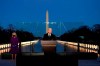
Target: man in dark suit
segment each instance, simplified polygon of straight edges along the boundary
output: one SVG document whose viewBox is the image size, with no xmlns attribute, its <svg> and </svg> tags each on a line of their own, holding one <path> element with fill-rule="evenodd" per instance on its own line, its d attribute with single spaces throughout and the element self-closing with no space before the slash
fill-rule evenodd
<svg viewBox="0 0 100 66">
<path fill-rule="evenodd" d="M 48 31 L 48 33 L 44 34 L 43 39 L 44 40 L 56 40 L 56 36 L 53 34 L 52 33 L 52 28 L 49 28 Z"/>
</svg>

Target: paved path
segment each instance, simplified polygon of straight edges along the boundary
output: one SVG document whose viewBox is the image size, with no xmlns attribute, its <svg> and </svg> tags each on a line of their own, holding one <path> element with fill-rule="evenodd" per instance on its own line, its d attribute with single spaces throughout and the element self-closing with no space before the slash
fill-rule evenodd
<svg viewBox="0 0 100 66">
<path fill-rule="evenodd" d="M 78 66 L 100 66 L 100 62 L 99 62 L 96 60 L 78 60 Z"/>
<path fill-rule="evenodd" d="M 0 59 L 0 66 L 16 66 L 16 61 L 14 60 L 6 60 Z"/>
<path fill-rule="evenodd" d="M 99 62 L 96 60 L 78 60 L 78 66 L 100 66 L 100 62 Z M 4 60 L 0 59 L 0 66 L 16 66 L 16 62 L 13 60 Z"/>
</svg>

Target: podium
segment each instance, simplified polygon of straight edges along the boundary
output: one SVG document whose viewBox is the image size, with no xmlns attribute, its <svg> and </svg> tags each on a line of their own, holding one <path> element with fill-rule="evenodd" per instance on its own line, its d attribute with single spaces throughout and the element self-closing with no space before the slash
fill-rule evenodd
<svg viewBox="0 0 100 66">
<path fill-rule="evenodd" d="M 56 47 L 57 41 L 49 40 L 41 40 L 41 45 L 45 54 L 56 53 Z"/>
</svg>

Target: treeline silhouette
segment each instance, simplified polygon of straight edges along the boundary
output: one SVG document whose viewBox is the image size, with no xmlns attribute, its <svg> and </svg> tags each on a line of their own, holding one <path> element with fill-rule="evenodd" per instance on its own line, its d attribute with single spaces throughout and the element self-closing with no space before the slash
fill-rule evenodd
<svg viewBox="0 0 100 66">
<path fill-rule="evenodd" d="M 86 43 L 99 44 L 100 44 L 100 24 L 96 24 L 91 27 L 84 25 L 86 26 L 82 26 L 76 29 L 74 29 L 70 30 L 63 34 L 59 37 L 57 38 L 64 41 L 79 42 Z M 16 32 L 18 37 L 20 40 L 21 41 L 30 41 L 35 39 L 39 39 L 42 37 L 36 37 L 31 33 L 27 31 L 16 29 L 14 28 L 12 24 L 10 24 L 7 29 L 4 29 L 4 28 L 0 26 L 0 44 L 5 43 L 9 43 L 11 36 L 12 32 Z"/>
<path fill-rule="evenodd" d="M 13 25 L 8 25 L 10 26 L 6 29 L 4 29 L 4 28 L 0 26 L 0 44 L 7 43 L 11 42 L 10 41 L 11 35 L 12 37 L 12 32 L 16 32 L 18 37 L 21 42 L 24 41 L 29 41 L 34 40 L 34 35 L 31 33 L 27 31 L 16 29 L 11 26 Z"/>
<path fill-rule="evenodd" d="M 100 24 L 96 24 L 91 27 L 86 26 L 82 26 L 77 29 L 73 29 L 68 31 L 60 36 L 60 39 L 64 41 L 68 41 L 77 42 L 87 43 L 98 44 L 96 45 L 100 44 Z"/>
</svg>

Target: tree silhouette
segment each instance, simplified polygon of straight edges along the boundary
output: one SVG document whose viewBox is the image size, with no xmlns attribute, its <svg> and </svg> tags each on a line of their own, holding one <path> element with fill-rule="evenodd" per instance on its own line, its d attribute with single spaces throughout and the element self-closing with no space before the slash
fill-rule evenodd
<svg viewBox="0 0 100 66">
<path fill-rule="evenodd" d="M 100 24 L 97 24 L 95 25 L 91 28 L 87 26 L 82 26 L 77 29 L 73 31 L 74 30 L 71 30 L 65 33 L 60 36 L 61 40 L 68 41 L 72 41 L 76 42 L 77 41 L 85 43 L 89 43 L 98 44 L 100 43 Z"/>
<path fill-rule="evenodd" d="M 14 30 L 15 29 L 11 27 L 14 25 L 10 25 L 7 29 L 3 29 L 0 25 L 0 44 L 9 43 L 10 41 L 10 37 L 11 39 L 12 32 L 16 32 L 18 37 L 22 43 L 23 40 L 24 41 L 29 41 L 34 40 L 34 35 L 31 33 L 27 31 L 19 30 L 18 29 Z"/>
</svg>

